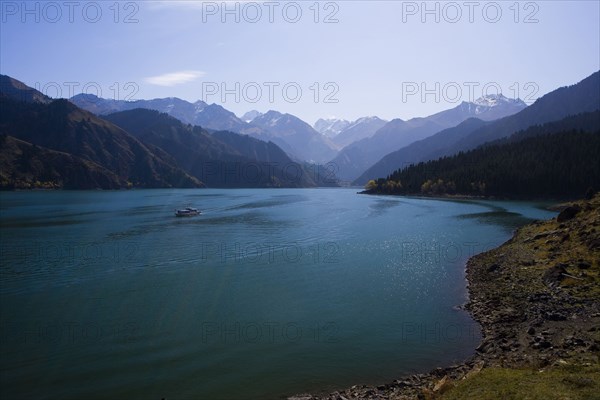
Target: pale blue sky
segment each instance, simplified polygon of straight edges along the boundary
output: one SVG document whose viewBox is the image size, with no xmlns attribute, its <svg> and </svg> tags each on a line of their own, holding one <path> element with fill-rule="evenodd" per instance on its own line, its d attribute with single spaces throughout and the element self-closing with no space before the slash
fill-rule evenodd
<svg viewBox="0 0 600 400">
<path fill-rule="evenodd" d="M 499 87 L 506 97 L 519 96 L 530 101 L 558 87 L 575 83 L 600 69 L 600 10 L 598 1 L 474 2 L 471 9 L 462 2 L 428 2 L 426 6 L 431 13 L 423 15 L 422 2 L 364 1 L 309 2 L 226 2 L 231 14 L 223 14 L 222 2 L 99 2 L 75 1 L 71 7 L 63 2 L 29 2 L 24 10 L 21 1 L 1 1 L 0 72 L 14 77 L 55 97 L 59 91 L 67 98 L 72 87 L 73 93 L 102 91 L 102 97 L 126 99 L 144 99 L 173 96 L 192 101 L 200 99 L 220 104 L 239 115 L 251 109 L 263 111 L 273 109 L 294 114 L 312 124 L 317 118 L 334 116 L 349 119 L 373 114 L 386 119 L 423 116 L 455 106 L 460 101 L 481 96 L 483 86 Z M 430 89 L 431 93 L 422 98 L 422 88 Z M 229 91 L 222 100 L 223 84 Z M 334 23 L 323 23 L 328 14 Z M 302 15 L 296 19 L 296 9 L 301 9 Z"/>
</svg>

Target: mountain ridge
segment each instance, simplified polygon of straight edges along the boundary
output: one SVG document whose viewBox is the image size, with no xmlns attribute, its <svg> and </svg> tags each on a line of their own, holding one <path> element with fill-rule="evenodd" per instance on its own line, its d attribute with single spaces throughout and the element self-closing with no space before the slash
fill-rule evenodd
<svg viewBox="0 0 600 400">
<path fill-rule="evenodd" d="M 490 119 L 495 119 L 506 114 L 510 115 L 527 107 L 525 103 L 517 99 L 512 101 L 504 101 L 499 104 L 487 107 L 479 104 L 463 102 L 453 108 L 436 113 L 426 117 L 416 117 L 405 121 L 401 119 L 393 119 L 378 130 L 370 137 L 355 142 L 343 148 L 337 156 L 331 161 L 340 169 L 339 177 L 344 180 L 354 181 L 373 165 L 390 153 L 413 143 L 433 135 L 445 129 L 455 126 L 472 117 L 476 117 L 483 120 Z"/>
</svg>

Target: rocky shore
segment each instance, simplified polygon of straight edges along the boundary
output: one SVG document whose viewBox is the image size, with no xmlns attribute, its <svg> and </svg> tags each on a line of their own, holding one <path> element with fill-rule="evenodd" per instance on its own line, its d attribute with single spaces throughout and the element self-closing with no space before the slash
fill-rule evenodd
<svg viewBox="0 0 600 400">
<path fill-rule="evenodd" d="M 473 257 L 466 264 L 470 301 L 464 306 L 481 325 L 483 337 L 475 355 L 461 364 L 433 370 L 428 373 L 404 377 L 384 385 L 374 386 L 360 385 L 325 395 L 295 395 L 289 400 L 410 399 L 445 399 L 522 398 L 523 393 L 531 394 L 531 398 L 536 398 L 536 391 L 546 393 L 544 397 L 577 399 L 600 398 L 600 194 L 591 199 L 566 204 L 555 219 L 533 223 L 518 230 L 510 240 L 497 248 Z"/>
</svg>

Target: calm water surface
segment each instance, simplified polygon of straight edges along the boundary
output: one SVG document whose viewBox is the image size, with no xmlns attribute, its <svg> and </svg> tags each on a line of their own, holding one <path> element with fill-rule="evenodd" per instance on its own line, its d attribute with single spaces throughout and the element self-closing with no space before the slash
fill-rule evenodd
<svg viewBox="0 0 600 400">
<path fill-rule="evenodd" d="M 111 192 L 17 192 L 0 194 L 0 245 L 1 393 L 3 398 L 82 398 L 209 399 L 280 398 L 299 392 L 330 390 L 358 383 L 380 383 L 471 356 L 479 340 L 479 330 L 467 314 L 456 307 L 466 301 L 464 266 L 469 256 L 496 246 L 508 239 L 515 228 L 533 219 L 549 218 L 554 215 L 535 204 L 519 202 L 453 201 L 356 195 L 356 189 L 204 190 L 150 190 Z M 202 208 L 203 215 L 193 218 L 174 218 L 172 209 L 186 206 Z"/>
</svg>

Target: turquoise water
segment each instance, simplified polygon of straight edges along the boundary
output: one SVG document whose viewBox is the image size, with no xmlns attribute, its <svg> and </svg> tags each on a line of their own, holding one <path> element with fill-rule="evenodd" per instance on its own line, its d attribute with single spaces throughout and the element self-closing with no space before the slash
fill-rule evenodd
<svg viewBox="0 0 600 400">
<path fill-rule="evenodd" d="M 456 307 L 466 302 L 464 267 L 467 257 L 505 242 L 515 228 L 531 220 L 554 216 L 531 203 L 478 201 L 474 202 L 357 195 L 354 189 L 205 190 L 149 190 L 110 192 L 16 192 L 0 194 L 0 245 L 1 393 L 3 398 L 211 398 L 215 399 L 278 398 L 300 392 L 330 390 L 359 383 L 379 383 L 469 357 L 477 346 L 480 331 L 467 314 Z M 204 214 L 193 218 L 174 218 L 173 209 L 186 206 L 199 207 Z"/>
</svg>

